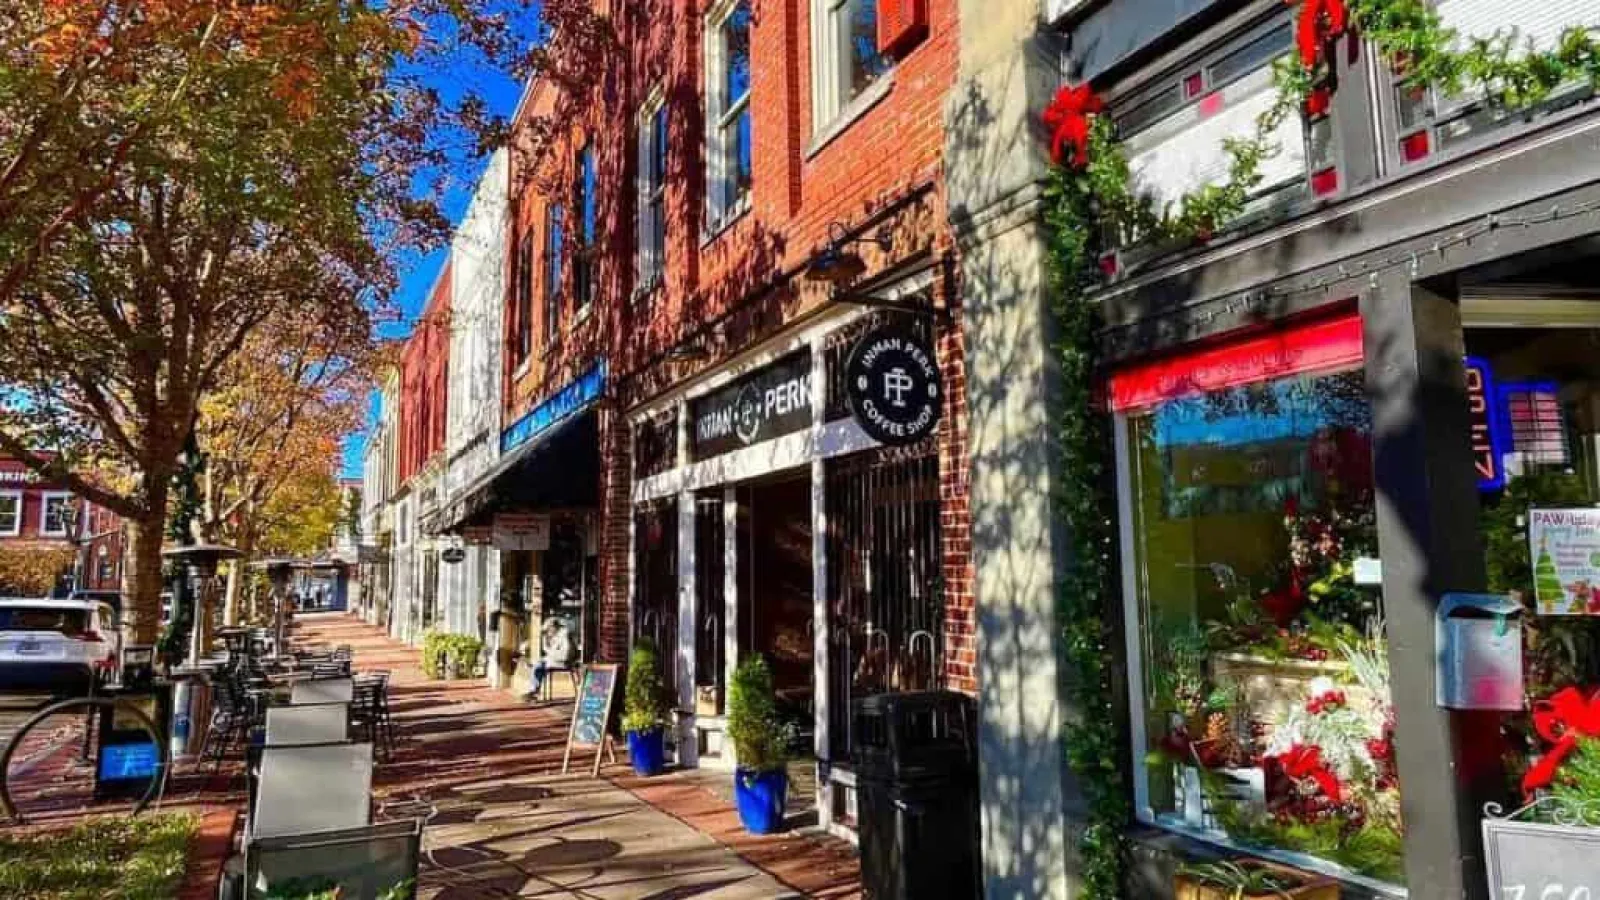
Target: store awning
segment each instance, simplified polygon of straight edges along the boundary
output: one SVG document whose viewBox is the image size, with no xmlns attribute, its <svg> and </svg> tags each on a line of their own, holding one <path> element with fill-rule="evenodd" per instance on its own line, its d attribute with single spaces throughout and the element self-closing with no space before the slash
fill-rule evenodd
<svg viewBox="0 0 1600 900">
<path fill-rule="evenodd" d="M 489 524 L 496 512 L 592 508 L 598 505 L 599 457 L 598 411 L 591 408 L 559 423 L 501 457 L 495 465 L 421 522 L 422 531 L 431 535 L 457 533 L 468 526 Z"/>
</svg>

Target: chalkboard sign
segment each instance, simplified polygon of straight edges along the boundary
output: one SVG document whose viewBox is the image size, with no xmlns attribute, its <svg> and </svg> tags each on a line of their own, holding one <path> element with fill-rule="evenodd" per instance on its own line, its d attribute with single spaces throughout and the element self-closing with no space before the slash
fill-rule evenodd
<svg viewBox="0 0 1600 900">
<path fill-rule="evenodd" d="M 1600 900 L 1600 829 L 1498 819 L 1486 819 L 1483 824 L 1490 892 L 1493 900 Z"/>
<path fill-rule="evenodd" d="M 573 747 L 594 747 L 593 775 L 597 776 L 602 752 L 609 744 L 608 727 L 618 673 L 618 665 L 607 664 L 584 666 L 574 707 L 563 763 L 563 773 L 567 772 Z"/>
</svg>

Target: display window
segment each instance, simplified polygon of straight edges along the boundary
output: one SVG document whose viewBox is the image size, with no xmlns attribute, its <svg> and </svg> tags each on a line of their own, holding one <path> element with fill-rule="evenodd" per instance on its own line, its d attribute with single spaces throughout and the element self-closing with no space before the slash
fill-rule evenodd
<svg viewBox="0 0 1600 900">
<path fill-rule="evenodd" d="M 1138 809 L 1147 822 L 1325 869 L 1350 879 L 1389 883 L 1401 880 L 1402 828 L 1375 517 L 1371 411 L 1362 370 L 1361 320 L 1353 314 L 1256 335 L 1113 374 L 1111 389 L 1116 432 Z"/>
</svg>

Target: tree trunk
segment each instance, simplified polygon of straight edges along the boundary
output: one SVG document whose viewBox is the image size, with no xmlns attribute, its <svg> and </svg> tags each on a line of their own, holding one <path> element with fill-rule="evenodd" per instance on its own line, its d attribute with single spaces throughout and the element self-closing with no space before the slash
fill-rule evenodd
<svg viewBox="0 0 1600 900">
<path fill-rule="evenodd" d="M 123 629 L 127 643 L 153 645 L 159 637 L 160 626 L 162 579 L 162 561 L 161 554 L 165 525 L 165 503 L 159 509 L 127 522 L 123 588 Z"/>
</svg>

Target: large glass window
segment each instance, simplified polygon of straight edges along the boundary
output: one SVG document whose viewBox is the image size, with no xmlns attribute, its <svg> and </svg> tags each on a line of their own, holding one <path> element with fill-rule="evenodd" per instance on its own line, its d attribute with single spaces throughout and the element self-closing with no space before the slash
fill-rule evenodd
<svg viewBox="0 0 1600 900">
<path fill-rule="evenodd" d="M 876 83 L 892 66 L 892 62 L 878 51 L 878 0 L 813 0 L 813 31 L 815 76 L 813 80 L 813 111 L 816 130 L 825 132 L 849 105 Z"/>
<path fill-rule="evenodd" d="M 1123 495 L 1125 580 L 1136 709 L 1137 798 L 1145 820 L 1250 846 L 1317 857 L 1353 876 L 1393 882 L 1401 878 L 1401 826 L 1374 515 L 1370 410 L 1359 362 L 1304 368 L 1286 359 L 1327 359 L 1324 346 L 1251 345 L 1235 356 L 1208 350 L 1206 358 L 1133 379 L 1118 414 L 1119 481 Z"/>
<path fill-rule="evenodd" d="M 43 536 L 62 537 L 67 535 L 72 521 L 72 513 L 69 503 L 72 495 L 64 493 L 49 493 L 44 495 L 41 511 L 40 532 Z"/>
<path fill-rule="evenodd" d="M 639 289 L 652 288 L 661 277 L 665 255 L 667 155 L 668 151 L 668 121 L 664 97 L 658 96 L 645 106 L 639 122 L 640 134 L 638 167 L 639 175 L 639 242 L 637 264 Z"/>
</svg>

